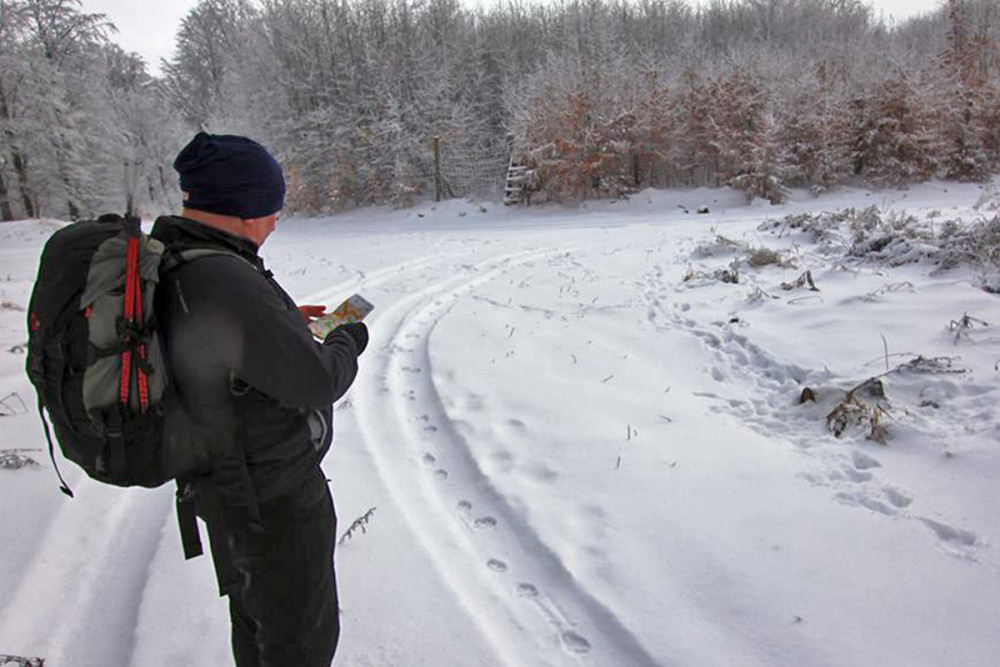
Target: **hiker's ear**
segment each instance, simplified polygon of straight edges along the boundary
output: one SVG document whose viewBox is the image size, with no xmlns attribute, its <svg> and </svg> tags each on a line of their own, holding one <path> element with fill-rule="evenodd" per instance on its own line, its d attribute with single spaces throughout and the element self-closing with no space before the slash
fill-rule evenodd
<svg viewBox="0 0 1000 667">
<path fill-rule="evenodd" d="M 262 245 L 268 236 L 274 231 L 277 218 L 277 213 L 273 213 L 269 215 L 250 219 L 241 219 L 244 236 L 254 241 L 258 246 Z"/>
</svg>

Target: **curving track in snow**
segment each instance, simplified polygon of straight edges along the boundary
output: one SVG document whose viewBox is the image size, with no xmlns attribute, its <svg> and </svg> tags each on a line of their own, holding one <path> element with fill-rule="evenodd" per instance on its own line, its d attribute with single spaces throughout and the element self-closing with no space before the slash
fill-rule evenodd
<svg viewBox="0 0 1000 667">
<path fill-rule="evenodd" d="M 32 525 L 31 536 L 19 536 L 34 541 L 33 555 L 21 570 L 22 574 L 7 593 L 0 609 L 0 651 L 44 656 L 52 664 L 85 665 L 132 665 L 136 648 L 136 626 L 151 573 L 149 570 L 165 533 L 176 533 L 171 484 L 152 491 L 142 489 L 123 490 L 92 482 L 64 461 L 61 466 L 77 496 L 72 500 L 59 495 L 52 502 L 54 510 L 45 515 L 46 525 Z M 368 273 L 362 273 L 315 292 L 301 300 L 310 303 L 324 303 L 358 289 L 370 289 L 390 281 L 404 281 L 426 267 L 442 260 L 443 253 L 434 253 L 397 263 Z M 50 470 L 25 471 L 37 478 L 37 484 L 57 486 Z M 19 431 L 39 431 L 30 423 L 38 418 L 31 413 L 17 416 Z M 19 386 L 19 394 L 30 395 L 26 381 L 18 375 L 7 378 L 4 386 Z"/>
<path fill-rule="evenodd" d="M 379 313 L 379 327 L 386 342 L 368 364 L 355 392 L 358 418 L 366 444 L 376 458 L 385 485 L 444 579 L 493 644 L 503 665 L 554 665 L 585 658 L 588 664 L 649 666 L 666 664 L 655 660 L 615 614 L 578 583 L 556 554 L 482 471 L 459 428 L 451 421 L 435 382 L 429 347 L 434 330 L 463 296 L 474 295 L 478 287 L 502 278 L 516 268 L 566 251 L 562 249 L 516 252 L 461 267 L 453 276 L 412 293 Z"/>
</svg>

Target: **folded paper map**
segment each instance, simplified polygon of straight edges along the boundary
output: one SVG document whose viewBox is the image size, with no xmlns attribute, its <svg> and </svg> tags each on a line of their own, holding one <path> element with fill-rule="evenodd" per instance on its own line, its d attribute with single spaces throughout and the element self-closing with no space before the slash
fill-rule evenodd
<svg viewBox="0 0 1000 667">
<path fill-rule="evenodd" d="M 374 309 L 374 305 L 358 294 L 354 294 L 347 299 L 331 312 L 326 314 L 309 324 L 309 328 L 315 337 L 322 340 L 334 329 L 342 324 L 361 321 Z"/>
</svg>

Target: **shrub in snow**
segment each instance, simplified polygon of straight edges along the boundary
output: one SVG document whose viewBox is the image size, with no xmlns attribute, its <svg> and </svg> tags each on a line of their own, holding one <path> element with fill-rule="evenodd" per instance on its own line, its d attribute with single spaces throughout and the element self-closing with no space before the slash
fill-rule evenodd
<svg viewBox="0 0 1000 667">
<path fill-rule="evenodd" d="M 699 258 L 708 258 L 723 255 L 732 255 L 747 249 L 747 243 L 732 240 L 722 235 L 716 234 L 714 238 L 710 241 L 699 244 L 694 250 L 693 255 Z"/>
<path fill-rule="evenodd" d="M 31 658 L 8 655 L 0 655 L 0 667 L 44 667 L 44 659 L 40 658 Z"/>
<path fill-rule="evenodd" d="M 884 385 L 879 378 L 870 378 L 848 391 L 844 399 L 826 417 L 828 429 L 838 438 L 850 428 L 857 426 L 865 428 L 867 439 L 886 445 L 889 432 L 883 418 L 890 415 Z"/>
<path fill-rule="evenodd" d="M 892 214 L 888 219 L 883 219 L 876 206 L 868 208 L 850 222 L 854 233 L 854 239 L 848 252 L 850 256 L 874 260 L 894 266 L 936 258 L 939 248 L 933 241 L 929 232 L 914 216 Z"/>
<path fill-rule="evenodd" d="M 948 220 L 938 223 L 931 219 L 922 221 L 911 215 L 893 213 L 885 218 L 875 205 L 860 211 L 850 208 L 835 212 L 789 214 L 780 220 L 767 220 L 757 227 L 762 231 L 777 231 L 780 237 L 790 229 L 804 233 L 826 253 L 841 252 L 853 258 L 879 262 L 894 266 L 927 260 L 935 262 L 944 271 L 961 265 L 982 266 L 990 268 L 1000 268 L 1000 214 L 990 219 L 981 218 L 972 224 L 964 225 L 958 220 Z M 1000 290 L 995 281 L 984 280 L 983 287 L 989 291 Z"/>
<path fill-rule="evenodd" d="M 753 268 L 758 268 L 769 265 L 786 266 L 786 261 L 780 253 L 770 248 L 760 247 L 758 248 L 752 248 L 747 255 L 747 263 Z"/>
<path fill-rule="evenodd" d="M 716 269 L 710 273 L 700 270 L 694 270 L 690 265 L 682 280 L 685 283 L 692 283 L 698 280 L 702 285 L 706 282 L 713 282 L 717 281 L 729 284 L 740 284 L 739 265 L 739 260 L 735 259 L 726 267 Z"/>
<path fill-rule="evenodd" d="M 22 450 L 0 450 L 0 469 L 14 470 L 29 467 L 38 467 L 39 465 L 34 459 L 21 453 Z"/>
<path fill-rule="evenodd" d="M 829 245 L 840 240 L 840 228 L 845 220 L 850 219 L 853 213 L 853 209 L 833 213 L 825 212 L 818 214 L 804 213 L 790 214 L 779 220 L 767 220 L 758 226 L 759 231 L 778 231 L 779 237 L 784 235 L 787 230 L 795 230 L 806 234 L 810 242 L 825 245 Z"/>
<path fill-rule="evenodd" d="M 849 255 L 853 256 L 886 263 L 890 266 L 898 266 L 923 260 L 936 258 L 939 252 L 939 247 L 933 244 L 921 242 L 897 233 L 884 233 L 865 239 L 860 239 L 850 248 Z"/>
<path fill-rule="evenodd" d="M 988 220 L 982 218 L 965 228 L 961 228 L 956 224 L 946 230 L 942 230 L 942 246 L 938 256 L 939 263 L 945 270 L 964 263 L 1000 267 L 1000 214 Z"/>
</svg>

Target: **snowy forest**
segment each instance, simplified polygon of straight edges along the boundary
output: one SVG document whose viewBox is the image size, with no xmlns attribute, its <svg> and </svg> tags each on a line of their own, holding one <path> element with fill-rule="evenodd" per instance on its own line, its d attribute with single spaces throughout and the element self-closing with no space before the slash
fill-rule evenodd
<svg viewBox="0 0 1000 667">
<path fill-rule="evenodd" d="M 891 188 L 938 177 L 973 182 L 1000 170 L 1000 4 L 995 0 L 947 0 L 937 12 L 898 23 L 886 21 L 860 0 L 716 0 L 699 8 L 680 0 L 507 0 L 473 10 L 456 0 L 203 0 L 182 20 L 174 57 L 155 76 L 139 56 L 114 44 L 115 30 L 104 15 L 84 13 L 77 0 L 0 0 L 0 219 L 48 216 L 75 219 L 114 210 L 149 215 L 177 209 L 181 202 L 170 160 L 196 130 L 249 135 L 267 145 L 282 162 L 290 186 L 286 209 L 309 215 L 376 203 L 404 206 L 426 196 L 499 198 L 510 163 L 524 167 L 523 199 L 566 202 L 623 196 L 646 187 L 730 186 L 777 203 L 793 188 L 829 189 L 845 183 Z"/>
</svg>

